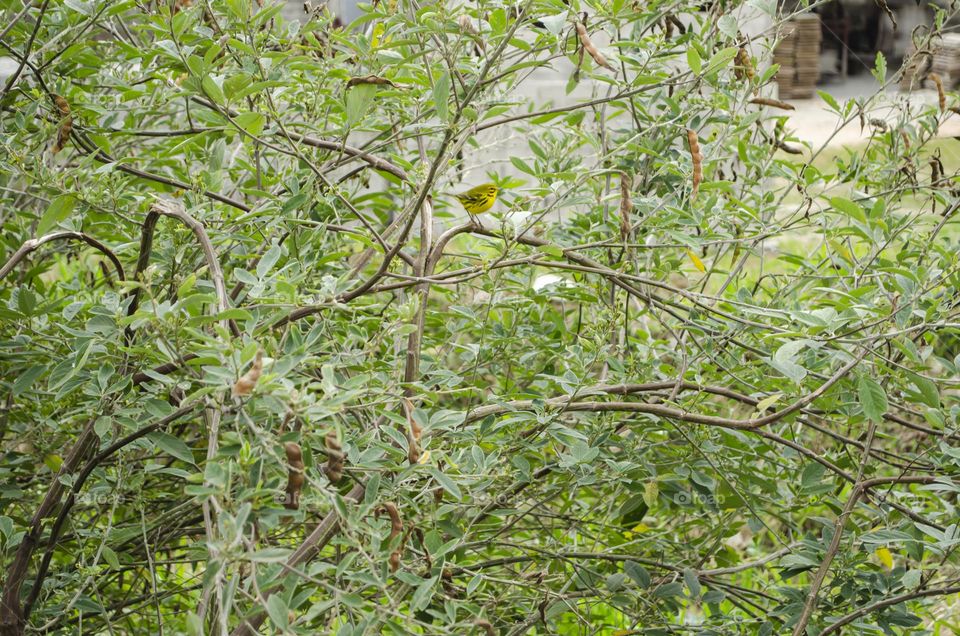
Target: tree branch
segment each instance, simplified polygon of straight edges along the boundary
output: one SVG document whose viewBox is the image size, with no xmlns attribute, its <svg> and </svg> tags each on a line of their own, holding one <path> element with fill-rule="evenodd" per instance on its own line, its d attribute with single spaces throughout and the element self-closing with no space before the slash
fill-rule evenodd
<svg viewBox="0 0 960 636">
<path fill-rule="evenodd" d="M 122 265 L 117 257 L 108 247 L 96 239 L 82 232 L 68 231 L 60 231 L 48 234 L 40 238 L 27 240 L 8 260 L 0 269 L 0 279 L 4 278 L 15 266 L 29 254 L 48 242 L 70 239 L 83 241 L 101 252 L 111 261 L 117 272 L 117 276 L 122 281 L 126 279 Z"/>
</svg>

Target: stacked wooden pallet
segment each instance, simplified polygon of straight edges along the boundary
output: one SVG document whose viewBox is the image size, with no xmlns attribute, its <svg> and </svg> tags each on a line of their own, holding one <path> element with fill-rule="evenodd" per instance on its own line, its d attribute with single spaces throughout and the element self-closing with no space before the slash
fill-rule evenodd
<svg viewBox="0 0 960 636">
<path fill-rule="evenodd" d="M 903 72 L 900 82 L 901 90 L 907 91 L 925 87 L 935 89 L 935 85 L 929 78 L 930 73 L 936 73 L 943 82 L 944 88 L 951 89 L 960 82 L 960 34 L 948 33 L 931 40 L 929 49 L 932 53 L 922 53 L 918 55 L 914 45 L 909 45 L 905 54 Z"/>
<path fill-rule="evenodd" d="M 774 53 L 774 63 L 781 64 L 777 76 L 780 98 L 808 98 L 812 96 L 820 76 L 820 53 L 822 37 L 820 18 L 815 14 L 805 14 L 789 20 L 784 25 L 783 38 Z"/>
<path fill-rule="evenodd" d="M 960 80 L 960 33 L 944 33 L 934 52 L 932 71 L 938 74 L 946 88 L 953 88 Z"/>
<path fill-rule="evenodd" d="M 795 73 L 794 62 L 794 54 L 796 42 L 796 26 L 788 22 L 782 26 L 782 38 L 774 52 L 773 63 L 780 66 L 776 77 L 780 99 L 788 99 L 793 97 L 793 89 Z"/>
<path fill-rule="evenodd" d="M 815 90 L 816 85 L 820 77 L 820 55 L 822 36 L 820 17 L 815 14 L 806 14 L 795 18 L 797 25 L 797 43 L 795 49 L 794 65 L 796 70 L 796 77 L 793 89 L 795 93 L 793 97 L 811 97 Z"/>
</svg>

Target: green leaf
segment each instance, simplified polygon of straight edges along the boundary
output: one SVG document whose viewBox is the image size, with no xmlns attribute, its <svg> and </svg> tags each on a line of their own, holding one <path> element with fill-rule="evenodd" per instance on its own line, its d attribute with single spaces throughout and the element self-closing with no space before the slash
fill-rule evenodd
<svg viewBox="0 0 960 636">
<path fill-rule="evenodd" d="M 564 258 L 564 253 L 563 249 L 555 245 L 551 244 L 547 244 L 545 245 L 539 246 L 539 250 L 544 253 L 548 255 L 552 256 L 556 258 Z"/>
<path fill-rule="evenodd" d="M 259 137 L 263 132 L 266 120 L 263 114 L 249 111 L 240 114 L 234 118 L 234 122 L 243 130 L 254 137 Z"/>
<path fill-rule="evenodd" d="M 757 412 L 762 414 L 776 404 L 783 396 L 782 392 L 776 392 L 759 401 L 756 407 Z"/>
<path fill-rule="evenodd" d="M 194 464 L 194 460 L 193 455 L 189 448 L 183 441 L 176 437 L 167 433 L 160 431 L 156 431 L 151 433 L 147 436 L 157 447 L 176 458 L 188 463 Z"/>
<path fill-rule="evenodd" d="M 451 83 L 450 75 L 444 71 L 437 80 L 434 86 L 433 99 L 438 118 L 443 121 L 448 121 L 449 117 L 449 102 Z"/>
<path fill-rule="evenodd" d="M 462 493 L 458 485 L 453 480 L 440 470 L 433 466 L 430 466 L 428 470 L 433 477 L 441 486 L 446 491 L 458 501 L 462 499 Z"/>
<path fill-rule="evenodd" d="M 658 481 L 652 480 L 646 483 L 644 489 L 642 496 L 644 503 L 650 508 L 655 507 L 659 493 Z"/>
<path fill-rule="evenodd" d="M 359 123 L 365 116 L 377 93 L 377 86 L 368 84 L 359 84 L 347 90 L 345 99 L 347 119 L 348 126 L 352 127 Z"/>
<path fill-rule="evenodd" d="M 683 576 L 685 584 L 692 598 L 699 598 L 701 594 L 701 586 L 696 572 L 689 568 L 683 569 Z"/>
<path fill-rule="evenodd" d="M 241 91 L 251 85 L 252 81 L 252 76 L 244 72 L 233 75 L 223 81 L 223 91 L 227 99 L 232 99 Z"/>
<path fill-rule="evenodd" d="M 622 589 L 629 577 L 624 573 L 616 572 L 607 576 L 605 580 L 605 587 L 611 592 L 616 592 Z"/>
<path fill-rule="evenodd" d="M 104 545 L 102 548 L 101 553 L 104 559 L 111 568 L 115 570 L 120 570 L 120 563 L 117 555 L 115 551 L 108 546 Z"/>
<path fill-rule="evenodd" d="M 831 109 L 837 113 L 841 113 L 841 108 L 839 104 L 833 96 L 826 92 L 818 90 L 817 93 L 828 105 Z"/>
<path fill-rule="evenodd" d="M 882 52 L 878 51 L 876 54 L 875 62 L 875 66 L 872 72 L 875 78 L 878 82 L 882 83 L 887 81 L 887 66 L 885 57 Z"/>
<path fill-rule="evenodd" d="M 266 604 L 267 613 L 270 619 L 279 630 L 287 630 L 289 623 L 289 611 L 286 603 L 279 593 L 275 593 L 268 597 Z"/>
<path fill-rule="evenodd" d="M 932 381 L 922 376 L 915 374 L 910 374 L 910 379 L 919 391 L 919 395 L 923 403 L 932 408 L 936 409 L 940 407 L 940 394 L 936 384 Z"/>
<path fill-rule="evenodd" d="M 375 472 L 367 482 L 364 494 L 364 503 L 370 507 L 376 503 L 379 492 L 381 477 L 379 472 Z"/>
<path fill-rule="evenodd" d="M 739 30 L 739 25 L 736 18 L 728 13 L 719 18 L 717 21 L 717 26 L 718 30 L 729 38 L 734 39 L 737 37 Z"/>
<path fill-rule="evenodd" d="M 888 411 L 888 403 L 886 394 L 881 385 L 866 375 L 860 377 L 858 384 L 858 395 L 860 403 L 867 418 L 876 423 L 882 422 L 883 416 Z"/>
<path fill-rule="evenodd" d="M 921 581 L 922 577 L 922 571 L 918 569 L 913 569 L 906 572 L 901 578 L 901 582 L 905 589 L 910 590 L 917 588 Z"/>
<path fill-rule="evenodd" d="M 24 372 L 17 374 L 16 378 L 12 385 L 11 392 L 14 397 L 21 395 L 25 391 L 30 388 L 35 381 L 46 372 L 47 367 L 43 365 L 36 365 L 31 367 Z"/>
<path fill-rule="evenodd" d="M 52 200 L 39 221 L 36 232 L 38 236 L 43 236 L 52 228 L 67 218 L 75 208 L 76 200 L 72 195 L 60 195 Z"/>
<path fill-rule="evenodd" d="M 275 243 L 264 253 L 257 265 L 256 270 L 257 276 L 262 279 L 266 274 L 270 272 L 279 259 L 281 254 L 281 249 L 279 245 Z"/>
<path fill-rule="evenodd" d="M 217 104 L 221 105 L 225 103 L 226 99 L 221 88 L 211 76 L 205 75 L 201 81 L 201 86 L 205 95 Z"/>
<path fill-rule="evenodd" d="M 834 197 L 829 200 L 833 208 L 857 220 L 862 222 L 866 220 L 866 216 L 862 207 L 858 204 L 848 199 L 841 197 Z"/>
<path fill-rule="evenodd" d="M 633 561 L 624 561 L 624 572 L 636 583 L 641 587 L 646 588 L 651 584 L 651 578 L 649 572 L 641 565 Z"/>
<path fill-rule="evenodd" d="M 554 35 L 559 35 L 563 27 L 566 23 L 568 17 L 566 12 L 540 17 L 540 21 L 548 31 Z"/>
<path fill-rule="evenodd" d="M 688 47 L 686 55 L 688 64 L 691 70 L 695 74 L 700 74 L 702 67 L 702 60 L 694 47 Z"/>
<path fill-rule="evenodd" d="M 418 611 L 424 609 L 432 600 L 439 577 L 432 577 L 421 584 L 417 587 L 411 599 L 410 603 L 412 611 Z"/>
<path fill-rule="evenodd" d="M 723 67 L 727 66 L 736 56 L 738 52 L 738 47 L 726 47 L 713 55 L 707 64 L 707 73 L 713 73 Z"/>
<path fill-rule="evenodd" d="M 824 466 L 817 462 L 809 462 L 802 472 L 800 481 L 802 490 L 809 491 L 817 489 L 821 484 L 825 470 Z"/>
</svg>

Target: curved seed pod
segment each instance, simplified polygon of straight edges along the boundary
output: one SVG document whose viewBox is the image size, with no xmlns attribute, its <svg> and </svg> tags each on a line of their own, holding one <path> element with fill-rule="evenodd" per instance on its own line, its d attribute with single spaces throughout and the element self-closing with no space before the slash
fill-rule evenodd
<svg viewBox="0 0 960 636">
<path fill-rule="evenodd" d="M 56 138 L 52 151 L 55 154 L 63 150 L 69 140 L 72 130 L 73 123 L 71 111 L 69 104 L 61 95 L 53 94 L 53 98 L 61 119 Z"/>
<path fill-rule="evenodd" d="M 672 13 L 668 13 L 666 16 L 667 21 L 674 25 L 680 33 L 682 35 L 686 34 L 687 29 L 683 23 L 679 19 L 676 15 Z"/>
<path fill-rule="evenodd" d="M 578 21 L 576 24 L 576 30 L 583 49 L 591 56 L 598 65 L 609 70 L 615 70 L 592 42 L 583 23 Z"/>
<path fill-rule="evenodd" d="M 408 460 L 411 465 L 418 463 L 421 456 L 420 440 L 422 435 L 422 429 L 416 422 L 413 415 L 414 407 L 412 403 L 408 398 L 404 398 L 403 403 L 408 426 L 406 433 L 408 444 Z"/>
<path fill-rule="evenodd" d="M 755 73 L 750 56 L 745 47 L 741 46 L 738 51 L 734 59 L 734 74 L 737 79 L 747 79 L 752 81 L 755 77 Z"/>
<path fill-rule="evenodd" d="M 690 151 L 693 169 L 692 182 L 692 190 L 691 199 L 695 198 L 698 192 L 703 177 L 702 166 L 703 156 L 701 152 L 696 132 L 687 128 L 687 138 Z"/>
<path fill-rule="evenodd" d="M 795 110 L 794 106 L 788 103 L 776 99 L 764 97 L 756 97 L 749 100 L 749 103 L 777 108 L 790 111 Z"/>
<path fill-rule="evenodd" d="M 479 32 L 468 15 L 462 14 L 458 19 L 458 24 L 463 31 L 468 34 L 472 36 L 479 36 Z"/>
<path fill-rule="evenodd" d="M 409 429 L 409 435 L 418 442 L 421 440 L 422 434 L 422 429 L 415 420 L 413 414 L 414 410 L 414 406 L 412 402 L 409 398 L 404 398 L 404 407 Z"/>
<path fill-rule="evenodd" d="M 343 476 L 344 454 L 335 432 L 331 431 L 325 435 L 325 444 L 327 452 L 327 463 L 323 470 L 331 483 L 336 484 L 340 482 Z"/>
<path fill-rule="evenodd" d="M 631 213 L 634 207 L 630 194 L 630 187 L 633 179 L 625 173 L 621 173 L 620 184 L 620 227 L 621 239 L 625 244 L 629 242 L 632 232 L 632 226 Z"/>
<path fill-rule="evenodd" d="M 484 619 L 477 619 L 474 623 L 476 626 L 484 630 L 485 634 L 488 636 L 495 636 L 496 633 L 491 623 Z"/>
<path fill-rule="evenodd" d="M 368 75 L 361 77 L 353 77 L 348 80 L 346 84 L 346 88 L 350 88 L 359 85 L 388 85 L 395 88 L 400 88 L 396 83 L 386 78 L 375 75 Z"/>
<path fill-rule="evenodd" d="M 942 80 L 938 74 L 934 73 L 930 73 L 928 77 L 935 84 L 938 94 L 938 101 L 940 112 L 946 112 L 946 96 Z"/>
<path fill-rule="evenodd" d="M 898 27 L 894 12 L 890 8 L 885 0 L 875 0 L 876 4 L 885 12 L 892 24 L 894 32 Z"/>
<path fill-rule="evenodd" d="M 302 452 L 301 448 L 298 444 L 291 442 L 286 442 L 284 448 L 288 465 L 288 479 L 286 489 L 286 500 L 284 504 L 284 508 L 295 510 L 299 508 L 300 492 L 305 481 L 304 464 L 302 460 Z"/>
<path fill-rule="evenodd" d="M 386 502 L 377 512 L 385 511 L 391 519 L 391 531 L 389 540 L 391 544 L 403 531 L 403 524 L 398 510 L 393 502 Z M 392 572 L 396 572 L 399 567 L 403 545 L 401 544 L 394 549 L 389 558 L 389 564 Z"/>
<path fill-rule="evenodd" d="M 431 570 L 433 562 L 429 552 L 425 544 L 425 540 L 423 531 L 419 527 L 413 526 L 410 533 L 416 538 L 423 553 L 427 573 Z"/>
<path fill-rule="evenodd" d="M 929 162 L 931 169 L 931 186 L 934 188 L 938 188 L 942 185 L 940 182 L 944 171 L 938 150 L 937 154 L 936 154 L 930 158 Z"/>
<path fill-rule="evenodd" d="M 774 140 L 774 145 L 779 149 L 790 154 L 798 155 L 803 154 L 802 148 L 792 145 L 778 138 Z"/>
<path fill-rule="evenodd" d="M 232 397 L 239 397 L 249 395 L 255 387 L 262 373 L 263 359 L 263 351 L 259 349 L 253 363 L 249 370 L 237 380 L 232 389 Z"/>
<path fill-rule="evenodd" d="M 458 18 L 458 25 L 467 36 L 474 42 L 475 47 L 475 51 L 479 57 L 481 52 L 485 53 L 486 51 L 485 44 L 479 30 L 468 15 L 464 14 Z"/>
</svg>

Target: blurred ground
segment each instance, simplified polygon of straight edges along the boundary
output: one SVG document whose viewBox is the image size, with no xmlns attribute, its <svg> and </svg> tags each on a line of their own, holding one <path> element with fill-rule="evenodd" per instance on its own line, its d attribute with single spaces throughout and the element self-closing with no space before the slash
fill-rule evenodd
<svg viewBox="0 0 960 636">
<path fill-rule="evenodd" d="M 837 130 L 840 119 L 820 96 L 810 99 L 801 100 L 795 99 L 787 100 L 796 107 L 796 111 L 790 113 L 788 126 L 801 141 L 810 142 L 815 150 L 829 141 L 829 146 L 855 146 L 866 142 L 872 133 L 869 127 L 861 131 L 859 118 L 855 118 L 849 125 Z M 901 93 L 895 83 L 878 99 L 867 118 L 878 118 L 888 122 L 896 122 L 898 113 L 909 107 L 937 103 L 937 91 L 924 89 Z M 876 93 L 881 88 L 873 77 L 866 73 L 850 77 L 843 81 L 831 82 L 818 86 L 818 90 L 829 93 L 841 104 L 851 98 L 867 97 Z M 940 127 L 939 136 L 944 137 L 960 136 L 960 116 L 951 113 Z"/>
</svg>

